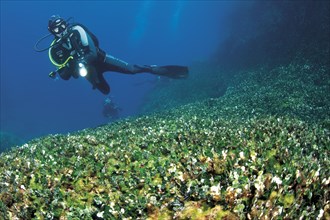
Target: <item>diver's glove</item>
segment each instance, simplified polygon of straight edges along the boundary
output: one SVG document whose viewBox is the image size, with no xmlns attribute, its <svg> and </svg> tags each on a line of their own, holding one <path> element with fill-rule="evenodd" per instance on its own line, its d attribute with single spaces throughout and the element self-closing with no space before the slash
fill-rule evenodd
<svg viewBox="0 0 330 220">
<path fill-rule="evenodd" d="M 56 77 L 57 71 L 52 71 L 49 73 L 49 77 L 53 79 L 57 78 Z"/>
</svg>

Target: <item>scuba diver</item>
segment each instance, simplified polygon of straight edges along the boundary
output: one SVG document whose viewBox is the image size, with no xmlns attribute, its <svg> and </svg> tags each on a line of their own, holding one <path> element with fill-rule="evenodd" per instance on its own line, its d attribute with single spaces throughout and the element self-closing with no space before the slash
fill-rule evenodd
<svg viewBox="0 0 330 220">
<path fill-rule="evenodd" d="M 149 73 L 176 79 L 184 78 L 188 77 L 188 67 L 184 66 L 170 65 L 166 66 L 148 65 L 133 65 L 108 54 L 99 47 L 99 42 L 96 36 L 85 27 L 84 25 L 76 23 L 69 23 L 70 18 L 66 20 L 57 15 L 53 15 L 49 20 L 48 25 L 49 34 L 37 41 L 35 48 L 36 52 L 40 52 L 48 50 L 50 60 L 57 68 L 57 70 L 53 71 L 48 75 L 52 78 L 56 78 L 57 74 L 64 80 L 68 80 L 71 78 L 85 77 L 92 85 L 93 89 L 97 89 L 104 94 L 109 94 L 110 88 L 104 78 L 103 73 L 107 71 L 112 71 L 126 74 Z M 40 49 L 37 47 L 40 41 L 53 34 L 55 38 L 49 47 L 44 49 Z"/>
<path fill-rule="evenodd" d="M 103 116 L 111 120 L 115 120 L 119 118 L 119 114 L 122 109 L 115 104 L 113 100 L 109 97 L 108 97 L 104 100 L 103 109 Z"/>
</svg>

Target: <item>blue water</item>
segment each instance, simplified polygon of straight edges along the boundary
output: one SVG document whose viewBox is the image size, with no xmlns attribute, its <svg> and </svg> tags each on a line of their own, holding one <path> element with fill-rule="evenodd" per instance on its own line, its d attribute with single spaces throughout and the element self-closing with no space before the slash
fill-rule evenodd
<svg viewBox="0 0 330 220">
<path fill-rule="evenodd" d="M 56 2 L 44 1 L 1 1 L 1 132 L 8 132 L 26 140 L 49 134 L 73 132 L 85 128 L 98 126 L 110 122 L 102 114 L 103 101 L 107 97 L 97 90 L 92 90 L 91 84 L 82 78 L 67 81 L 49 79 L 48 74 L 56 68 L 49 61 L 47 52 L 38 53 L 33 50 L 34 45 L 37 40 L 48 33 L 47 28 L 48 19 L 52 15 L 57 14 L 65 18 L 74 17 L 74 21 L 84 24 L 98 37 L 101 47 L 110 54 L 131 63 L 140 64 L 153 64 L 164 65 L 168 64 L 189 65 L 196 61 L 207 60 L 215 51 L 220 43 L 228 34 L 228 26 L 230 22 L 226 19 L 233 9 L 248 3 L 235 1 L 127 1 L 60 1 Z M 122 108 L 121 117 L 136 115 L 145 95 L 157 83 L 156 76 L 148 74 L 131 75 L 109 72 L 104 75 L 111 88 L 111 97 L 118 106 Z M 51 37 L 40 44 L 45 47 L 49 45 Z"/>
</svg>

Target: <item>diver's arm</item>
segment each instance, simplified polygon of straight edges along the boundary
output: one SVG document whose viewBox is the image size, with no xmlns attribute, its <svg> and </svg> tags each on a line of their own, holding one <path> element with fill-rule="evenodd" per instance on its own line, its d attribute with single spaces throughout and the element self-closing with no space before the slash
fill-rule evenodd
<svg viewBox="0 0 330 220">
<path fill-rule="evenodd" d="M 63 66 L 54 71 L 53 71 L 49 74 L 49 78 L 50 77 L 54 79 L 56 78 L 56 75 L 58 75 L 64 80 L 69 80 L 71 77 L 72 76 L 75 78 L 77 78 L 78 75 L 75 72 L 75 62 L 71 60 L 64 65 L 66 66 Z"/>
<path fill-rule="evenodd" d="M 64 80 L 69 80 L 72 75 L 69 69 L 67 68 L 69 67 L 65 67 L 58 69 L 55 71 L 50 72 L 49 76 L 50 78 L 55 79 L 57 74 Z"/>
<path fill-rule="evenodd" d="M 69 80 L 72 75 L 72 74 L 69 68 L 67 67 L 63 67 L 65 68 L 58 69 L 58 71 L 57 71 L 60 77 L 64 80 Z"/>
</svg>

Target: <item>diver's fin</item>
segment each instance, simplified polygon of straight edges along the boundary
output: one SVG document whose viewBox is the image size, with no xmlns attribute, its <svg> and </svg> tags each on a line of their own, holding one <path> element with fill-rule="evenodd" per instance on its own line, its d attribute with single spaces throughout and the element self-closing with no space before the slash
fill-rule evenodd
<svg viewBox="0 0 330 220">
<path fill-rule="evenodd" d="M 156 75 L 165 76 L 167 77 L 176 79 L 187 78 L 188 76 L 189 71 L 187 66 L 169 65 L 165 66 L 150 66 L 152 70 L 151 73 Z"/>
</svg>

